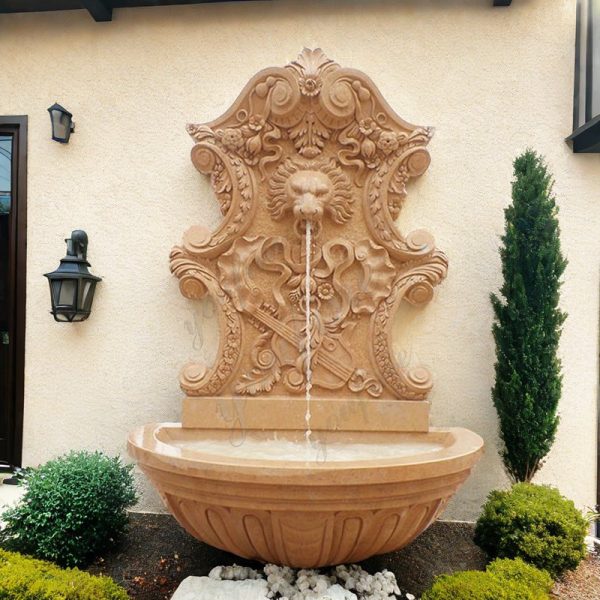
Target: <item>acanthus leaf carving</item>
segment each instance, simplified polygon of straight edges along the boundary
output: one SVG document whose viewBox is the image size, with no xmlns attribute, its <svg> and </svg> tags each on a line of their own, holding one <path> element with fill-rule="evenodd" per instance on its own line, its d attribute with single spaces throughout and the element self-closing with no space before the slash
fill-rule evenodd
<svg viewBox="0 0 600 600">
<path fill-rule="evenodd" d="M 254 395 L 265 392 L 270 392 L 281 377 L 281 369 L 276 356 L 273 351 L 269 348 L 269 343 L 272 337 L 272 332 L 267 332 L 260 335 L 252 351 L 252 362 L 253 366 L 251 370 L 243 375 L 236 385 L 235 388 L 236 393 Z"/>
</svg>

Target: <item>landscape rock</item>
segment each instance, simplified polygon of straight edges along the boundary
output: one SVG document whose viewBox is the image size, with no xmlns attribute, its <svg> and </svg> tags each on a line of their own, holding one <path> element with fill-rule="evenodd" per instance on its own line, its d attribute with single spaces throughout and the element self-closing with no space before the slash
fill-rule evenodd
<svg viewBox="0 0 600 600">
<path fill-rule="evenodd" d="M 236 564 L 229 566 L 217 566 L 211 570 L 208 577 L 187 577 L 171 600 L 378 600 L 388 600 L 415 599 L 410 594 L 402 595 L 393 573 L 385 569 L 374 574 L 370 574 L 357 565 L 341 565 L 331 569 L 303 569 L 297 570 L 270 564 L 265 566 L 262 573 L 254 569 Z"/>
<path fill-rule="evenodd" d="M 233 580 L 219 580 L 208 577 L 199 577 L 189 576 L 180 585 L 172 597 L 172 600 L 269 600 L 267 595 L 268 589 L 266 580 L 262 579 L 250 579 L 237 581 Z"/>
</svg>

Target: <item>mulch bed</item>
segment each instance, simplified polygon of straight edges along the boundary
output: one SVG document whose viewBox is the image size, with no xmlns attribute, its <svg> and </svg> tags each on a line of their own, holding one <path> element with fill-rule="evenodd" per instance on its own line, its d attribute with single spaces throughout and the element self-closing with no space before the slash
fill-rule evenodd
<svg viewBox="0 0 600 600">
<path fill-rule="evenodd" d="M 553 592 L 553 597 L 563 600 L 600 600 L 600 557 L 596 554 L 590 556 L 573 572 L 568 573 L 559 581 L 555 585 Z"/>
<path fill-rule="evenodd" d="M 235 563 L 260 568 L 260 564 L 245 560 L 201 543 L 186 533 L 170 515 L 132 513 L 129 532 L 118 548 L 100 558 L 88 569 L 91 573 L 108 575 L 124 587 L 134 600 L 168 600 L 182 580 L 191 575 L 206 576 L 213 567 Z M 361 564 L 369 572 L 387 569 L 395 573 L 400 588 L 417 596 L 430 586 L 436 575 L 471 569 L 483 569 L 486 563 L 485 556 L 473 542 L 473 525 L 467 523 L 437 522 L 408 547 L 400 551 L 372 558 Z M 554 597 L 566 600 L 600 600 L 600 559 L 592 557 L 556 585 Z"/>
<path fill-rule="evenodd" d="M 172 516 L 164 514 L 153 514 L 131 513 L 129 531 L 119 547 L 101 557 L 87 570 L 92 573 L 110 576 L 127 590 L 131 598 L 142 600 L 158 600 L 169 599 L 183 579 L 191 575 L 200 576 L 207 575 L 212 568 L 219 565 L 236 564 L 251 565 L 252 563 L 199 542 L 182 529 Z"/>
</svg>

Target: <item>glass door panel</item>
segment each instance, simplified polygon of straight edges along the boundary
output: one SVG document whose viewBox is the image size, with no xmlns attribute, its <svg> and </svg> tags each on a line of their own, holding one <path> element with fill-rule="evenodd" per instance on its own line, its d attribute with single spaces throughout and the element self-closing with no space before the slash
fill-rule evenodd
<svg viewBox="0 0 600 600">
<path fill-rule="evenodd" d="M 12 255 L 11 249 L 12 221 L 12 196 L 14 175 L 13 154 L 13 135 L 0 133 L 0 464 L 9 462 L 11 453 L 13 429 L 13 354 L 11 346 L 14 289 L 11 263 Z"/>
<path fill-rule="evenodd" d="M 591 56 L 592 64 L 590 68 L 591 72 L 591 119 L 600 115 L 600 0 L 591 0 L 589 8 L 591 12 L 591 19 L 589 29 L 592 38 L 591 47 Z"/>
</svg>

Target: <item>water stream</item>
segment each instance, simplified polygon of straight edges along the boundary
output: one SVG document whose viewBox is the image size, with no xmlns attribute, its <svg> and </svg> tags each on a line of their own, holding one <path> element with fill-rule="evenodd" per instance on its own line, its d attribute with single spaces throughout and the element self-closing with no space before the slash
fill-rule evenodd
<svg viewBox="0 0 600 600">
<path fill-rule="evenodd" d="M 306 378 L 305 394 L 306 402 L 306 412 L 305 416 L 306 428 L 305 437 L 307 442 L 310 442 L 310 438 L 312 433 L 310 423 L 311 417 L 310 406 L 312 383 L 312 372 L 311 361 L 312 357 L 311 340 L 311 249 L 312 245 L 311 232 L 311 222 L 307 220 L 306 225 L 305 248 L 306 248 L 305 299 L 305 324 Z"/>
</svg>

